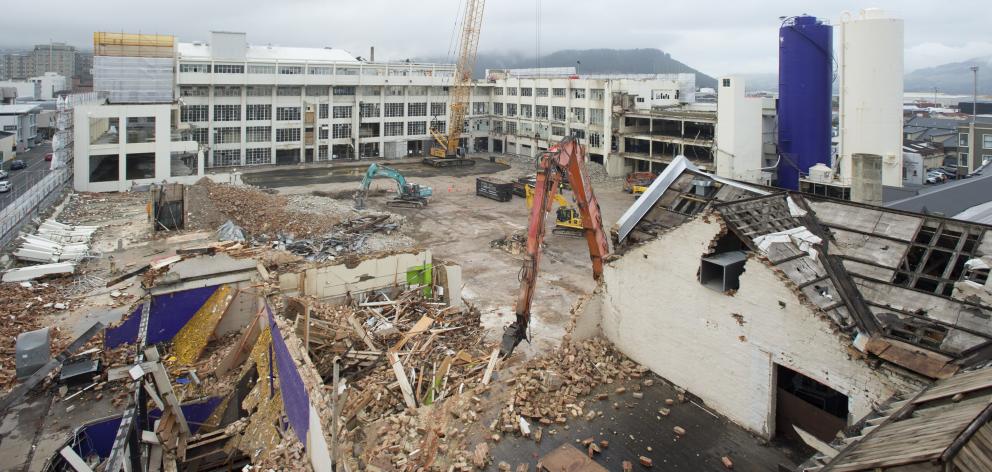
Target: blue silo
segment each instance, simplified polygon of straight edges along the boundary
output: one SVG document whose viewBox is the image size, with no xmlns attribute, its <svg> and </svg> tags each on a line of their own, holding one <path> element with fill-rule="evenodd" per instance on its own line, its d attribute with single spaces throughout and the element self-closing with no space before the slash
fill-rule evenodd
<svg viewBox="0 0 992 472">
<path fill-rule="evenodd" d="M 814 17 L 804 15 L 786 19 L 779 29 L 779 89 L 778 112 L 778 151 L 780 158 L 778 168 L 778 186 L 797 191 L 800 175 L 807 175 L 811 167 L 818 163 L 830 165 L 832 111 L 831 106 L 833 66 L 832 43 L 832 27 Z"/>
</svg>

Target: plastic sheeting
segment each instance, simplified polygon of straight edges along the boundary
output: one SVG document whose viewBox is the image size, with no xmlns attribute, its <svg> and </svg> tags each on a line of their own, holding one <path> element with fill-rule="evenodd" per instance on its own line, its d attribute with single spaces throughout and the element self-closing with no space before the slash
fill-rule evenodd
<svg viewBox="0 0 992 472">
<path fill-rule="evenodd" d="M 126 57 L 95 56 L 93 62 L 94 90 L 101 92 L 108 92 L 110 103 L 171 103 L 173 99 L 174 77 L 174 60 L 170 58 Z"/>
</svg>

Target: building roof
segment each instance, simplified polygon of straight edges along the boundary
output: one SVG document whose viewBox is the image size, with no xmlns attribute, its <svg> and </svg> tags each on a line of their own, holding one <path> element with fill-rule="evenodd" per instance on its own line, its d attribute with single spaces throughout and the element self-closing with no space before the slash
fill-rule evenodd
<svg viewBox="0 0 992 472">
<path fill-rule="evenodd" d="M 6 138 L 9 137 L 14 136 L 14 132 L 0 131 L 0 139 Z"/>
<path fill-rule="evenodd" d="M 276 61 L 287 62 L 359 62 L 351 54 L 344 50 L 331 48 L 314 48 L 248 45 L 246 53 L 246 62 L 272 62 Z M 179 59 L 211 60 L 210 45 L 204 42 L 188 43 L 179 42 L 177 46 Z"/>
<path fill-rule="evenodd" d="M 988 422 L 992 414 L 992 367 L 957 374 L 950 378 L 938 381 L 915 394 L 892 398 L 882 409 L 882 414 L 863 422 L 864 426 L 855 436 L 834 442 L 842 448 L 830 459 L 826 454 L 833 454 L 830 450 L 822 451 L 815 459 L 825 464 L 819 472 L 848 472 L 907 467 L 915 471 L 934 471 L 953 470 L 972 472 L 988 470 L 992 463 L 992 425 Z"/>
<path fill-rule="evenodd" d="M 37 111 L 41 108 L 37 105 L 33 104 L 15 104 L 13 105 L 0 105 L 0 115 L 17 115 L 29 113 Z"/>
<path fill-rule="evenodd" d="M 964 121 L 960 120 L 941 118 L 935 118 L 914 116 L 905 123 L 905 126 L 909 127 L 930 128 L 937 128 L 956 131 L 958 126 Z"/>
<path fill-rule="evenodd" d="M 980 175 L 961 180 L 948 182 L 937 186 L 927 187 L 917 195 L 885 203 L 886 207 L 897 210 L 924 213 L 934 213 L 949 216 L 956 215 L 972 207 L 992 200 L 992 171 Z"/>
<path fill-rule="evenodd" d="M 763 262 L 781 273 L 800 299 L 831 322 L 842 336 L 868 360 L 891 363 L 927 378 L 946 378 L 958 370 L 992 357 L 992 326 L 987 321 L 992 315 L 992 288 L 966 264 L 992 264 L 992 227 L 918 214 L 742 184 L 698 171 L 680 157 L 667 168 L 619 220 L 613 232 L 614 246 L 619 254 L 628 246 L 650 240 L 702 214 L 720 218 L 727 230 Z"/>
</svg>

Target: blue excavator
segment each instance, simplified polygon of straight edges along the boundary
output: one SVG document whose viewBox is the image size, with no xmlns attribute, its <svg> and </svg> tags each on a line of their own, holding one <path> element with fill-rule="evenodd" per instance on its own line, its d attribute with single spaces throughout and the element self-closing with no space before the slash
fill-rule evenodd
<svg viewBox="0 0 992 472">
<path fill-rule="evenodd" d="M 432 196 L 432 188 L 408 182 L 402 174 L 395 169 L 373 163 L 369 167 L 362 181 L 360 189 L 355 193 L 355 207 L 359 209 L 364 208 L 372 180 L 377 177 L 383 177 L 392 179 L 398 184 L 398 196 L 386 202 L 387 206 L 397 207 L 422 208 L 428 204 L 428 198 Z"/>
</svg>

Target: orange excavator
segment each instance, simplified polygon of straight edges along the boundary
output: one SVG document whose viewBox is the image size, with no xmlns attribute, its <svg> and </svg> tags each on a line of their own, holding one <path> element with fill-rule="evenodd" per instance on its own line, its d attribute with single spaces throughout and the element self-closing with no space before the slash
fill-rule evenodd
<svg viewBox="0 0 992 472">
<path fill-rule="evenodd" d="M 583 232 L 588 245 L 594 279 L 598 281 L 602 276 L 603 262 L 609 250 L 606 234 L 603 227 L 599 205 L 593 192 L 585 167 L 585 151 L 574 138 L 568 137 L 550 148 L 539 160 L 533 204 L 529 218 L 526 258 L 520 273 L 520 291 L 515 310 L 516 319 L 504 332 L 501 345 L 501 354 L 508 357 L 522 340 L 527 339 L 531 307 L 535 290 L 541 253 L 540 249 L 546 233 L 546 216 L 550 212 L 563 178 L 567 178 L 571 184 L 573 195 L 581 217 Z"/>
</svg>

